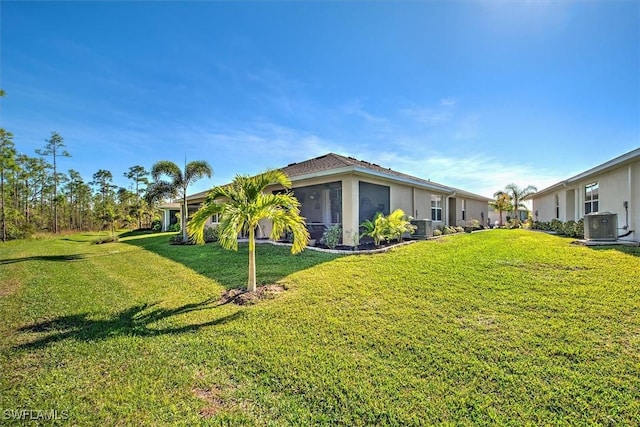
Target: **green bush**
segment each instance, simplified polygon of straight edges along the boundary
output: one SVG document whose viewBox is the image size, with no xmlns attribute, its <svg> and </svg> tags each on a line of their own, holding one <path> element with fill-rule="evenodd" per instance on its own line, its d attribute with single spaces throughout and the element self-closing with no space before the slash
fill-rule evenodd
<svg viewBox="0 0 640 427">
<path fill-rule="evenodd" d="M 456 232 L 461 233 L 465 231 L 463 227 L 461 226 L 456 226 L 455 228 Z"/>
<path fill-rule="evenodd" d="M 182 234 L 180 233 L 175 235 L 174 235 L 169 238 L 169 243 L 173 245 L 189 245 L 194 244 L 194 241 L 190 238 L 188 237 L 186 243 L 182 238 Z"/>
<path fill-rule="evenodd" d="M 154 219 L 151 225 L 151 228 L 153 232 L 160 232 L 162 229 L 162 222 L 158 219 Z"/>
<path fill-rule="evenodd" d="M 342 235 L 342 228 L 340 224 L 333 224 L 325 230 L 321 239 L 321 242 L 331 249 L 334 249 L 340 242 Z"/>
<path fill-rule="evenodd" d="M 576 224 L 576 236 L 574 237 L 580 238 L 584 238 L 584 218 L 581 218 Z"/>
<path fill-rule="evenodd" d="M 536 230 L 540 230 L 547 231 L 551 230 L 551 227 L 549 222 L 538 221 L 534 221 L 533 224 L 532 228 Z"/>
<path fill-rule="evenodd" d="M 509 229 L 515 229 L 520 228 L 520 224 L 518 220 L 516 219 L 509 219 L 506 224 L 506 228 Z"/>
<path fill-rule="evenodd" d="M 562 233 L 564 228 L 562 221 L 560 221 L 560 220 L 555 218 L 550 221 L 549 226 L 551 231 L 556 231 L 554 232 Z"/>
<path fill-rule="evenodd" d="M 444 233 L 439 229 L 437 228 L 433 230 L 433 236 L 435 237 L 440 236 Z"/>
<path fill-rule="evenodd" d="M 216 242 L 219 241 L 219 231 L 217 227 L 205 227 L 204 232 L 204 239 L 206 243 Z"/>
<path fill-rule="evenodd" d="M 388 236 L 387 223 L 383 214 L 379 212 L 374 217 L 373 221 L 369 220 L 364 221 L 360 226 L 364 231 L 360 237 L 366 236 L 371 237 L 374 241 L 374 245 L 379 246 L 382 240 L 386 240 Z"/>
<path fill-rule="evenodd" d="M 400 243 L 402 240 L 402 236 L 406 233 L 413 234 L 417 227 L 411 224 L 410 219 L 402 209 L 396 209 L 385 218 L 386 224 L 386 231 L 387 233 L 386 240 L 397 239 Z"/>
<path fill-rule="evenodd" d="M 180 232 L 181 230 L 180 223 L 176 223 L 171 225 L 167 228 L 168 233 L 169 232 Z"/>
</svg>

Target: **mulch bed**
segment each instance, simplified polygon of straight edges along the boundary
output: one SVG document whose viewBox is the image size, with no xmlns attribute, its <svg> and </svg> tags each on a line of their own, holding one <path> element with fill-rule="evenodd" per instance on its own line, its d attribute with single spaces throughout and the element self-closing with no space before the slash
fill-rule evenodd
<svg viewBox="0 0 640 427">
<path fill-rule="evenodd" d="M 232 289 L 225 291 L 218 302 L 221 304 L 233 303 L 239 305 L 247 305 L 254 304 L 262 300 L 272 299 L 286 290 L 285 286 L 278 284 L 271 284 L 269 285 L 261 286 L 256 288 L 256 291 L 251 292 L 241 289 Z"/>
</svg>

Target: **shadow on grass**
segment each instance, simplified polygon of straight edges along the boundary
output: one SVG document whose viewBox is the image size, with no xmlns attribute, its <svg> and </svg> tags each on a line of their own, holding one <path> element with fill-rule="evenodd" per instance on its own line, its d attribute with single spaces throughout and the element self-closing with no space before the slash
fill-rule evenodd
<svg viewBox="0 0 640 427">
<path fill-rule="evenodd" d="M 59 255 L 37 256 L 24 257 L 18 258 L 4 259 L 0 259 L 0 265 L 11 264 L 20 262 L 33 261 L 43 261 L 62 262 L 77 261 L 86 259 L 86 254 L 71 254 L 67 255 Z"/>
<path fill-rule="evenodd" d="M 156 236 L 139 236 L 121 240 L 121 243 L 133 245 L 155 253 L 161 256 L 182 264 L 196 272 L 216 281 L 228 289 L 245 287 L 248 275 L 248 244 L 240 244 L 238 251 L 225 250 L 217 243 L 212 243 L 205 245 L 170 245 L 168 242 L 170 235 L 161 234 Z M 324 253 L 308 250 L 296 255 L 291 255 L 289 247 L 277 246 L 265 243 L 256 245 L 257 282 L 259 286 L 276 283 L 285 277 L 298 271 L 304 270 L 339 257 L 340 255 Z"/>
<path fill-rule="evenodd" d="M 106 319 L 91 319 L 90 313 L 63 316 L 22 327 L 17 331 L 22 332 L 47 334 L 33 341 L 16 346 L 16 350 L 35 350 L 60 341 L 71 339 L 78 341 L 95 341 L 122 336 L 151 337 L 170 334 L 180 334 L 226 323 L 244 315 L 241 311 L 203 323 L 174 327 L 157 329 L 149 327 L 154 323 L 173 316 L 196 311 L 211 309 L 220 305 L 217 299 L 210 298 L 199 303 L 188 304 L 175 308 L 167 309 L 155 307 L 157 303 L 152 304 L 146 303 L 130 307 Z"/>
<path fill-rule="evenodd" d="M 611 246 L 591 246 L 590 248 L 594 250 L 601 251 L 615 250 L 633 256 L 640 257 L 640 247 L 627 246 L 617 245 L 613 245 Z"/>
</svg>

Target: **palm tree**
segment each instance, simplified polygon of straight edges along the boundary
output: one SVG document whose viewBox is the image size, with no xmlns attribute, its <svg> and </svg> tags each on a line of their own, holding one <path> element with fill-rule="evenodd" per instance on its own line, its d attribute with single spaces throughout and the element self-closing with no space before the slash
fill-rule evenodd
<svg viewBox="0 0 640 427">
<path fill-rule="evenodd" d="M 503 191 L 499 191 L 493 194 L 495 199 L 493 202 L 489 202 L 489 204 L 494 210 L 499 212 L 499 216 L 500 220 L 499 224 L 501 228 L 503 225 L 503 215 L 502 217 L 503 212 L 509 212 L 513 210 L 512 202 L 511 198 L 508 194 Z"/>
<path fill-rule="evenodd" d="M 151 192 L 156 196 L 167 196 L 174 197 L 178 196 L 182 198 L 181 215 L 181 227 L 183 242 L 187 243 L 187 232 L 186 228 L 188 208 L 187 207 L 187 190 L 190 184 L 204 177 L 210 178 L 214 172 L 208 162 L 204 161 L 192 161 L 186 164 L 183 172 L 174 162 L 163 160 L 154 164 L 151 172 L 154 182 Z M 168 177 L 169 181 L 160 179 L 164 176 Z"/>
<path fill-rule="evenodd" d="M 519 224 L 520 220 L 517 213 L 518 208 L 527 208 L 522 202 L 528 198 L 536 192 L 537 192 L 537 187 L 530 185 L 524 188 L 520 188 L 516 183 L 510 183 L 505 188 L 505 192 L 511 197 L 513 204 L 513 210 L 515 218 L 516 224 Z"/>
<path fill-rule="evenodd" d="M 188 224 L 189 234 L 199 244 L 204 243 L 204 229 L 208 218 L 215 214 L 219 214 L 219 242 L 225 249 L 238 250 L 238 234 L 249 234 L 249 268 L 247 291 L 256 291 L 255 232 L 261 220 L 268 220 L 272 221 L 271 239 L 279 239 L 287 230 L 293 234 L 293 243 L 291 251 L 294 254 L 302 252 L 308 243 L 309 237 L 304 217 L 300 216 L 300 203 L 289 190 L 291 186 L 291 182 L 285 173 L 279 170 L 271 170 L 253 177 L 237 175 L 231 184 L 216 187 L 211 190 L 204 204 L 193 216 Z M 273 184 L 280 184 L 286 191 L 278 194 L 264 193 L 265 188 Z"/>
</svg>

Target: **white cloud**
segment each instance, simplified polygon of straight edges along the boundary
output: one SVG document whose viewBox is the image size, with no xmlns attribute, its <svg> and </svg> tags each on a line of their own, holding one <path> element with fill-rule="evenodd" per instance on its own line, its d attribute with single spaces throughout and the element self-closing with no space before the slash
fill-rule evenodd
<svg viewBox="0 0 640 427">
<path fill-rule="evenodd" d="M 489 197 L 506 185 L 513 182 L 522 186 L 533 185 L 540 189 L 546 188 L 564 178 L 543 167 L 534 167 L 530 165 L 519 163 L 507 164 L 495 157 L 484 155 L 474 155 L 455 157 L 443 156 L 433 153 L 400 154 L 393 152 L 361 152 L 361 158 L 404 173 Z"/>
</svg>

